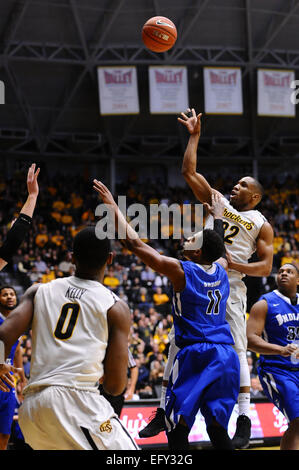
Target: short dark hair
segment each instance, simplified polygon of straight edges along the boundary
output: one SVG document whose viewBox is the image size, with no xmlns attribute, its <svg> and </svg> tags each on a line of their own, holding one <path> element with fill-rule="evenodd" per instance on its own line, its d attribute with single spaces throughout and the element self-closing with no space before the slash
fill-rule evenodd
<svg viewBox="0 0 299 470">
<path fill-rule="evenodd" d="M 89 226 L 78 232 L 74 239 L 73 248 L 73 254 L 76 261 L 81 268 L 84 268 L 88 271 L 92 270 L 96 270 L 102 268 L 106 262 L 108 258 L 110 250 L 110 240 L 107 238 L 101 239 L 96 236 L 95 226 Z"/>
<path fill-rule="evenodd" d="M 14 287 L 10 285 L 6 284 L 4 285 L 0 285 L 0 295 L 3 289 L 12 289 L 14 292 L 17 298 L 17 293 Z"/>
<path fill-rule="evenodd" d="M 264 194 L 264 189 L 261 183 L 255 178 L 253 178 L 255 187 L 257 192 L 260 194 L 261 198 L 263 198 Z"/>
<path fill-rule="evenodd" d="M 211 263 L 223 256 L 225 250 L 224 247 L 224 243 L 222 239 L 219 234 L 215 231 L 210 229 L 204 229 L 203 232 L 203 240 L 201 249 L 202 251 L 202 256 L 205 261 Z"/>
</svg>

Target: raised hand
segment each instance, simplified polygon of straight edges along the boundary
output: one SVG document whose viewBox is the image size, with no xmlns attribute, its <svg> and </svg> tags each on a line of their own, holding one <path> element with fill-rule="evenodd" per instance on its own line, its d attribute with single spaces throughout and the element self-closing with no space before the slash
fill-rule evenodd
<svg viewBox="0 0 299 470">
<path fill-rule="evenodd" d="M 101 182 L 95 179 L 93 181 L 93 187 L 99 194 L 105 204 L 114 204 L 115 202 L 113 197 L 111 193 L 107 187 Z"/>
<path fill-rule="evenodd" d="M 37 197 L 39 192 L 39 187 L 37 179 L 40 172 L 40 168 L 38 168 L 35 172 L 36 165 L 34 162 L 30 167 L 28 171 L 27 178 L 27 184 L 28 194 Z"/>
<path fill-rule="evenodd" d="M 182 111 L 181 116 L 183 117 L 179 117 L 178 120 L 180 122 L 185 126 L 191 135 L 196 134 L 200 135 L 201 131 L 201 119 L 202 113 L 201 113 L 197 115 L 193 107 L 190 111 L 190 108 L 188 108 L 186 113 L 191 113 L 191 117 L 189 117 L 184 113 Z"/>
</svg>

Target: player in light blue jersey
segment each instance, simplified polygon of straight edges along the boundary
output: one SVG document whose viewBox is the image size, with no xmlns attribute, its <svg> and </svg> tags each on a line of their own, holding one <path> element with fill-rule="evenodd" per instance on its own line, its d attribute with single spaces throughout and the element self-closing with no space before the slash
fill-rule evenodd
<svg viewBox="0 0 299 470">
<path fill-rule="evenodd" d="M 277 289 L 267 294 L 262 295 L 258 302 L 252 306 L 247 326 L 248 348 L 255 352 L 260 353 L 258 368 L 259 377 L 265 394 L 284 415 L 288 421 L 289 425 L 281 440 L 280 450 L 299 450 L 299 295 L 296 288 L 299 284 L 299 273 L 297 267 L 291 264 L 284 264 L 279 270 L 277 277 Z"/>
<path fill-rule="evenodd" d="M 105 204 L 110 205 L 115 217 L 115 227 L 121 228 L 121 233 L 126 234 L 126 247 L 155 271 L 166 275 L 172 284 L 173 290 L 175 337 L 176 344 L 180 349 L 175 361 L 167 392 L 166 416 L 168 425 L 167 437 L 170 450 L 185 450 L 189 449 L 188 436 L 199 408 L 205 418 L 208 434 L 214 449 L 232 449 L 231 441 L 227 433 L 228 422 L 238 397 L 240 382 L 240 368 L 238 356 L 232 346 L 234 342 L 229 325 L 225 319 L 226 303 L 229 293 L 229 283 L 226 271 L 227 261 L 223 258 L 224 250 L 223 238 L 214 230 L 205 230 L 200 232 L 185 243 L 184 253 L 189 261 L 182 262 L 175 258 L 164 256 L 140 239 L 138 235 L 126 221 L 108 189 L 101 182 L 94 180 L 94 188 L 100 195 Z M 212 200 L 212 204 L 217 202 L 222 215 L 223 207 L 216 194 Z"/>
</svg>

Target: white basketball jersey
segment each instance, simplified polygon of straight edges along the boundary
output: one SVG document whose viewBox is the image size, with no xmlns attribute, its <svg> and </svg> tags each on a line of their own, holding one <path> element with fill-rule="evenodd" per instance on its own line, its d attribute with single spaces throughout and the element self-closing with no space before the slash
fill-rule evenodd
<svg viewBox="0 0 299 470">
<path fill-rule="evenodd" d="M 246 264 L 256 250 L 256 240 L 259 234 L 261 228 L 266 221 L 266 219 L 258 210 L 238 211 L 224 198 L 225 204 L 222 220 L 224 228 L 224 237 L 225 247 L 232 256 L 233 261 Z M 209 216 L 206 221 L 205 228 L 213 228 L 214 224 L 214 220 L 212 216 Z M 245 275 L 236 271 L 230 270 L 229 273 L 230 277 L 233 276 L 241 278 Z"/>
<path fill-rule="evenodd" d="M 40 286 L 36 293 L 34 301 L 34 311 L 32 327 L 32 358 L 29 383 L 26 389 L 30 389 L 35 386 L 46 385 L 59 385 L 92 390 L 97 389 L 97 381 L 103 376 L 103 360 L 105 356 L 108 338 L 107 312 L 119 298 L 97 281 L 85 280 L 72 276 L 66 278 L 58 279 Z"/>
</svg>

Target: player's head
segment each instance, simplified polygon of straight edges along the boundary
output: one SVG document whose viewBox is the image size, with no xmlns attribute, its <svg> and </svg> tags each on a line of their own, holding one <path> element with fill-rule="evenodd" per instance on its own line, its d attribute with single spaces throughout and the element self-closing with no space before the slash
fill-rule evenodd
<svg viewBox="0 0 299 470">
<path fill-rule="evenodd" d="M 99 272 L 109 263 L 111 258 L 110 241 L 108 238 L 103 239 L 97 238 L 94 225 L 86 228 L 77 233 L 74 239 L 73 248 L 73 257 L 77 270 L 85 274 Z"/>
<path fill-rule="evenodd" d="M 282 293 L 287 296 L 291 296 L 295 294 L 297 290 L 297 286 L 299 285 L 299 270 L 294 264 L 288 263 L 283 264 L 278 271 L 277 278 L 277 282 L 278 290 Z"/>
<path fill-rule="evenodd" d="M 250 176 L 242 177 L 233 188 L 230 195 L 230 202 L 233 207 L 238 210 L 248 210 L 255 207 L 261 200 L 263 196 L 263 188 L 261 184 L 254 178 Z"/>
<path fill-rule="evenodd" d="M 17 303 L 17 295 L 15 290 L 13 286 L 7 285 L 3 285 L 1 286 L 0 287 L 0 309 L 7 311 L 13 310 L 16 307 Z"/>
<path fill-rule="evenodd" d="M 202 264 L 211 264 L 222 256 L 224 252 L 224 244 L 222 239 L 216 231 L 209 229 L 204 229 L 203 231 L 199 232 L 191 237 L 184 243 L 183 252 L 184 256 L 189 260 Z"/>
</svg>

